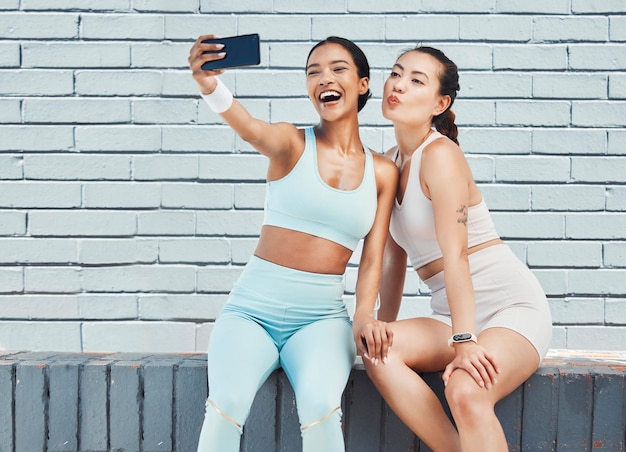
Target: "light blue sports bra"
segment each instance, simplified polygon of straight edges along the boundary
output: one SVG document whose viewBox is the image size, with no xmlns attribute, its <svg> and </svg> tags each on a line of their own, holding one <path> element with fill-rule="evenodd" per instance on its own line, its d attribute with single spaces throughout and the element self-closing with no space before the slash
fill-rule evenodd
<svg viewBox="0 0 626 452">
<path fill-rule="evenodd" d="M 305 128 L 305 149 L 293 169 L 285 177 L 267 183 L 264 219 L 263 224 L 275 226 L 302 232 L 335 242 L 354 251 L 359 241 L 367 235 L 373 224 L 377 207 L 377 190 L 374 170 L 373 157 L 369 149 L 364 148 L 366 158 L 363 178 L 360 185 L 355 190 L 342 190 L 334 188 L 325 183 L 319 173 L 317 159 L 316 140 L 313 128 Z"/>
</svg>

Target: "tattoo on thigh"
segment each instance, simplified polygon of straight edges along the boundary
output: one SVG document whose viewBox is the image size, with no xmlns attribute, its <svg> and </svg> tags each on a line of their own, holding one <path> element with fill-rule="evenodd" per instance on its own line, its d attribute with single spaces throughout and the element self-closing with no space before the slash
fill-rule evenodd
<svg viewBox="0 0 626 452">
<path fill-rule="evenodd" d="M 468 209 L 466 205 L 461 205 L 456 211 L 459 215 L 456 222 L 464 225 L 467 226 L 468 216 Z"/>
</svg>

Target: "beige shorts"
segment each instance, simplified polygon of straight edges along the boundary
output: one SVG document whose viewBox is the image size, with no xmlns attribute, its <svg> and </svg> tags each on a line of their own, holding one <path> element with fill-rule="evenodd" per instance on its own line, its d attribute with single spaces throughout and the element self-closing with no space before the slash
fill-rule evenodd
<svg viewBox="0 0 626 452">
<path fill-rule="evenodd" d="M 469 260 L 474 292 L 477 334 L 492 327 L 503 327 L 516 331 L 530 341 L 537 351 L 541 360 L 544 358 L 550 345 L 552 334 L 552 323 L 550 309 L 544 292 L 535 276 L 514 254 L 506 244 L 491 246 L 470 255 Z M 451 326 L 450 310 L 447 299 L 442 271 L 425 280 L 432 293 L 431 306 L 433 313 L 431 317 Z"/>
</svg>

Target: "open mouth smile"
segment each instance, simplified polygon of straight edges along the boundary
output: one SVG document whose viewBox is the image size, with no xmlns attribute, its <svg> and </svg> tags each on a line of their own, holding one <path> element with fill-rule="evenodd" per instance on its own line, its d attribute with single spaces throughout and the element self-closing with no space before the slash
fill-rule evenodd
<svg viewBox="0 0 626 452">
<path fill-rule="evenodd" d="M 319 96 L 319 98 L 322 103 L 327 103 L 337 101 L 341 98 L 341 94 L 336 91 L 332 90 L 322 92 Z"/>
</svg>

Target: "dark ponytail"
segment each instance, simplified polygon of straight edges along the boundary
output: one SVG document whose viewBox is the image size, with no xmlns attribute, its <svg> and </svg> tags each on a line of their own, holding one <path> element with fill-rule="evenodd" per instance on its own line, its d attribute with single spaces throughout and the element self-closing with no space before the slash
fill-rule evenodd
<svg viewBox="0 0 626 452">
<path fill-rule="evenodd" d="M 446 111 L 433 118 L 433 124 L 438 131 L 449 138 L 457 144 L 459 144 L 458 139 L 458 129 L 455 123 L 455 115 L 451 108 L 460 89 L 459 80 L 458 69 L 455 63 L 448 58 L 442 51 L 431 47 L 423 46 L 419 46 L 410 50 L 427 54 L 433 57 L 441 63 L 442 67 L 439 78 L 440 86 L 439 94 L 443 96 L 450 96 L 450 103 Z"/>
<path fill-rule="evenodd" d="M 455 123 L 455 113 L 449 107 L 445 112 L 433 118 L 433 124 L 438 132 L 446 136 L 453 141 L 458 145 L 458 129 Z"/>
</svg>

